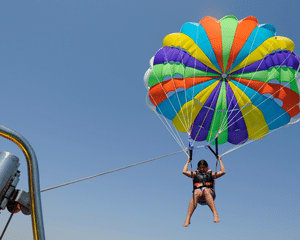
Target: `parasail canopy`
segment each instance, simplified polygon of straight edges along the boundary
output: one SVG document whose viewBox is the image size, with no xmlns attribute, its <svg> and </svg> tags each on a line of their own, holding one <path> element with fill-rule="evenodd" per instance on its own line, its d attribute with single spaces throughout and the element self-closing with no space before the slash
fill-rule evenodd
<svg viewBox="0 0 300 240">
<path fill-rule="evenodd" d="M 219 144 L 228 142 L 232 144 L 243 144 L 249 139 L 256 140 L 262 138 L 270 131 L 285 125 L 299 114 L 299 85 L 297 81 L 300 59 L 294 52 L 294 42 L 288 38 L 276 35 L 275 26 L 268 24 L 260 25 L 255 17 L 247 17 L 239 21 L 235 16 L 230 15 L 218 20 L 211 17 L 205 17 L 198 23 L 189 22 L 184 24 L 179 33 L 173 33 L 166 36 L 163 41 L 163 47 L 156 52 L 145 75 L 145 83 L 148 90 L 148 96 L 156 112 L 167 119 L 171 120 L 176 130 L 188 133 L 194 141 L 212 141 L 217 135 Z"/>
</svg>

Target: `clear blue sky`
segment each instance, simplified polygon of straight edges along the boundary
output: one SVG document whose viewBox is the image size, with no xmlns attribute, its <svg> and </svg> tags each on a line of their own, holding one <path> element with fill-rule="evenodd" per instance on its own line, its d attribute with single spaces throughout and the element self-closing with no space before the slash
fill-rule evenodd
<svg viewBox="0 0 300 240">
<path fill-rule="evenodd" d="M 179 150 L 179 148 L 157 118 L 146 106 L 143 76 L 148 66 L 148 61 L 161 46 L 163 37 L 170 33 L 179 31 L 182 24 L 189 21 L 196 22 L 206 15 L 220 18 L 231 13 L 240 19 L 252 15 L 257 17 L 260 23 L 272 23 L 279 34 L 293 39 L 296 45 L 296 52 L 300 52 L 299 10 L 300 4 L 299 0 L 281 1 L 277 0 L 227 1 L 221 0 L 199 1 L 166 1 L 50 0 L 15 0 L 0 2 L 0 48 L 1 112 L 0 123 L 19 132 L 28 139 L 36 151 L 39 162 L 41 189 L 47 187 Z M 191 181 L 180 173 L 187 157 L 182 154 L 66 187 L 43 193 L 42 201 L 46 238 L 51 240 L 114 239 L 131 240 L 177 240 L 197 238 L 231 240 L 235 239 L 250 240 L 254 239 L 291 240 L 299 239 L 300 194 L 299 181 L 299 144 L 300 124 L 278 130 L 260 141 L 225 156 L 223 160 L 228 173 L 217 182 L 217 196 L 216 203 L 221 219 L 219 224 L 212 223 L 212 217 L 208 207 L 198 207 L 189 228 L 182 227 L 191 193 Z M 5 239 L 32 239 L 32 233 L 30 217 L 19 214 L 14 216 Z M 22 154 L 13 144 L 4 139 L 0 139 L 0 150 L 9 151 L 20 157 L 22 179 L 18 187 L 27 190 L 26 163 Z M 215 161 L 210 153 L 205 151 L 197 153 L 195 158 L 206 158 L 212 167 Z M 8 214 L 4 212 L 0 216 L 0 227 L 4 227 Z"/>
</svg>

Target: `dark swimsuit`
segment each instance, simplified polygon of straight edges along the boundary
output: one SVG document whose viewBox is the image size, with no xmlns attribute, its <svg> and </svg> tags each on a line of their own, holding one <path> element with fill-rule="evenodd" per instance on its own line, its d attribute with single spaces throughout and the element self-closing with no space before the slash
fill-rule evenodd
<svg viewBox="0 0 300 240">
<path fill-rule="evenodd" d="M 203 191 L 203 189 L 207 188 L 211 189 L 211 196 L 212 196 L 214 200 L 216 196 L 214 189 L 214 180 L 212 176 L 212 172 L 211 171 L 207 172 L 200 172 L 196 171 L 196 174 L 193 179 L 193 187 L 194 187 L 193 191 L 198 190 Z M 203 205 L 207 205 L 206 201 L 202 196 L 198 201 L 199 204 Z M 196 187 L 195 184 L 198 183 L 202 183 L 202 186 Z"/>
</svg>

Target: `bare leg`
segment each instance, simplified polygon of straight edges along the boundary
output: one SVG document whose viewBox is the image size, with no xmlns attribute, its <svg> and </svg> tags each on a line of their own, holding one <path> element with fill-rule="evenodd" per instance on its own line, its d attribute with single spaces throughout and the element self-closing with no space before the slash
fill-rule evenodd
<svg viewBox="0 0 300 240">
<path fill-rule="evenodd" d="M 189 204 L 188 209 L 187 215 L 184 223 L 183 226 L 186 227 L 190 224 L 190 220 L 193 213 L 197 206 L 198 201 L 201 196 L 202 196 L 202 192 L 198 190 L 196 190 L 193 195 L 191 199 Z"/>
<path fill-rule="evenodd" d="M 204 190 L 203 188 L 203 193 L 206 201 L 213 214 L 214 220 L 213 220 L 215 223 L 220 222 L 220 219 L 216 210 L 215 204 L 212 196 L 211 195 L 211 191 L 213 191 L 207 188 L 205 188 Z"/>
</svg>

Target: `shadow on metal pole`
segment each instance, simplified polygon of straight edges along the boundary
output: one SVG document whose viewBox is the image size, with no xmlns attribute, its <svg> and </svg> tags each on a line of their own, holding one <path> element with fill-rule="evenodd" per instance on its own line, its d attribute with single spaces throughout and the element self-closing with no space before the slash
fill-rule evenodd
<svg viewBox="0 0 300 240">
<path fill-rule="evenodd" d="M 24 154 L 27 161 L 28 175 L 29 192 L 30 196 L 31 208 L 31 215 L 33 232 L 33 236 L 34 240 L 45 240 L 45 234 L 44 230 L 43 221 L 41 201 L 40 192 L 39 175 L 37 159 L 34 151 L 27 140 L 22 136 L 16 132 L 4 126 L 0 126 L 0 135 L 8 139 L 17 144 Z"/>
</svg>

